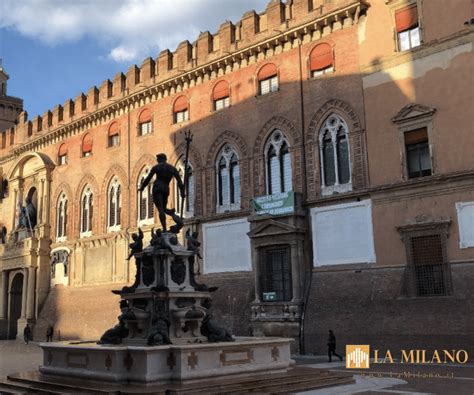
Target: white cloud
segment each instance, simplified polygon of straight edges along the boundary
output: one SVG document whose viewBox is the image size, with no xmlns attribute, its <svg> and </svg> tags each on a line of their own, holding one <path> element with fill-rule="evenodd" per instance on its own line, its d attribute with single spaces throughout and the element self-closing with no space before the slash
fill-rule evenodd
<svg viewBox="0 0 474 395">
<path fill-rule="evenodd" d="M 238 21 L 244 12 L 253 9 L 261 12 L 269 0 L 20 0 L 1 0 L 3 10 L 0 14 L 0 28 L 14 29 L 23 35 L 49 45 L 55 45 L 73 42 L 87 36 L 100 42 L 106 49 L 109 58 L 119 62 L 139 61 L 147 56 L 156 56 L 159 51 L 168 48 L 173 51 L 180 42 L 187 39 L 191 42 L 195 40 L 200 31 L 216 32 L 220 24 L 226 20 Z"/>
</svg>

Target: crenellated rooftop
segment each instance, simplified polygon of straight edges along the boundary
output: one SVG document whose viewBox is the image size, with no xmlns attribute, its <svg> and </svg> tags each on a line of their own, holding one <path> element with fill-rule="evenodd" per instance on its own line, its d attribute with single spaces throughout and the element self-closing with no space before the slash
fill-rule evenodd
<svg viewBox="0 0 474 395">
<path fill-rule="evenodd" d="M 118 73 L 111 82 L 108 78 L 99 87 L 93 86 L 86 93 L 81 93 L 74 99 L 70 99 L 48 111 L 29 120 L 26 112 L 20 113 L 18 125 L 6 133 L 14 136 L 6 139 L 6 143 L 0 163 L 8 159 L 8 156 L 30 150 L 36 150 L 47 144 L 54 143 L 75 131 L 79 132 L 115 116 L 125 105 L 128 109 L 145 100 L 156 100 L 182 91 L 190 87 L 253 63 L 259 59 L 272 56 L 277 48 L 292 48 L 295 41 L 308 42 L 330 34 L 334 31 L 350 27 L 358 22 L 359 14 L 369 6 L 366 0 L 332 0 L 328 2 L 324 0 L 270 0 L 264 12 L 258 14 L 254 11 L 249 11 L 244 14 L 241 20 L 234 24 L 229 21 L 222 23 L 216 33 L 202 32 L 194 42 L 182 41 L 173 53 L 168 49 L 161 51 L 156 59 L 149 57 L 144 60 L 140 66 L 132 65 L 126 73 Z M 14 141 L 13 148 L 9 142 Z"/>
</svg>

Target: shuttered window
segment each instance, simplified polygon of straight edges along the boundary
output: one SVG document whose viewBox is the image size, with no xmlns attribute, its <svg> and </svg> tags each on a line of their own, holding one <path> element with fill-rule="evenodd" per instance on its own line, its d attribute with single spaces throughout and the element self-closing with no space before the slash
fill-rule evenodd
<svg viewBox="0 0 474 395">
<path fill-rule="evenodd" d="M 189 114 L 188 101 L 186 97 L 184 96 L 180 96 L 175 102 L 173 107 L 174 121 L 176 123 L 180 123 L 189 120 Z"/>
<path fill-rule="evenodd" d="M 278 82 L 277 69 L 275 65 L 270 63 L 265 65 L 260 69 L 257 77 L 259 82 L 259 94 L 264 95 L 278 90 Z"/>
<path fill-rule="evenodd" d="M 400 9 L 395 12 L 395 21 L 398 43 L 398 47 L 401 52 L 418 46 L 421 44 L 421 35 L 419 25 L 418 12 L 416 4 Z"/>
<path fill-rule="evenodd" d="M 311 77 L 316 77 L 328 73 L 333 73 L 334 69 L 333 48 L 327 43 L 323 43 L 316 46 L 312 51 L 310 55 L 310 65 Z"/>
<path fill-rule="evenodd" d="M 89 133 L 85 135 L 82 142 L 82 156 L 84 157 L 88 157 L 92 155 L 92 151 L 93 141 L 92 137 Z"/>
<path fill-rule="evenodd" d="M 220 81 L 214 87 L 212 96 L 214 104 L 214 110 L 218 111 L 219 110 L 230 106 L 230 94 L 229 85 L 227 81 Z"/>
<path fill-rule="evenodd" d="M 150 110 L 149 109 L 145 109 L 140 113 L 139 120 L 139 128 L 138 126 L 140 136 L 146 135 L 152 133 L 152 115 Z"/>
<path fill-rule="evenodd" d="M 67 157 L 68 149 L 66 144 L 64 142 L 60 147 L 58 151 L 58 163 L 60 166 L 63 165 L 67 164 Z"/>
<path fill-rule="evenodd" d="M 116 121 L 109 127 L 108 134 L 108 146 L 110 147 L 117 146 L 119 143 L 119 125 Z"/>
</svg>

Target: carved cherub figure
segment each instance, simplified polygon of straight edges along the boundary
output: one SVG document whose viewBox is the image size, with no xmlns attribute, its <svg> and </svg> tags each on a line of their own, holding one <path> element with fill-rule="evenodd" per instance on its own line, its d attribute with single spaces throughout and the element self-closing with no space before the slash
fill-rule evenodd
<svg viewBox="0 0 474 395">
<path fill-rule="evenodd" d="M 144 235 L 141 229 L 142 228 L 138 228 L 138 234 L 132 234 L 132 236 L 133 242 L 129 244 L 130 252 L 128 258 L 127 256 L 127 260 L 130 260 L 132 256 L 140 252 L 142 252 L 143 248 L 143 241 Z"/>
</svg>

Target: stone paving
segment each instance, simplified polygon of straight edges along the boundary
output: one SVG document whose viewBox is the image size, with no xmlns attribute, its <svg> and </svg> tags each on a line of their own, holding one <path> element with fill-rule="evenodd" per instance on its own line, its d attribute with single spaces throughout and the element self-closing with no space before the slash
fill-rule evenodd
<svg viewBox="0 0 474 395">
<path fill-rule="evenodd" d="M 42 360 L 42 353 L 37 342 L 31 342 L 27 345 L 23 342 L 12 340 L 2 340 L 0 343 L 0 377 L 4 377 L 10 374 L 22 371 L 37 370 Z"/>
<path fill-rule="evenodd" d="M 386 394 L 415 395 L 428 394 L 451 395 L 474 395 L 474 364 L 470 363 L 462 366 L 443 366 L 439 365 L 425 366 L 418 365 L 409 367 L 400 364 L 386 365 L 371 365 L 371 369 L 363 370 L 353 370 L 356 380 L 355 384 L 305 392 L 301 395 L 347 395 L 352 394 L 365 395 Z M 42 353 L 37 342 L 31 342 L 27 345 L 19 341 L 6 340 L 8 341 L 0 341 L 0 378 L 12 373 L 36 370 L 42 361 Z M 345 362 L 336 362 L 328 363 L 325 356 L 295 357 L 297 364 L 340 372 L 348 372 L 345 368 Z"/>
<path fill-rule="evenodd" d="M 335 372 L 354 372 L 355 384 L 305 392 L 301 395 L 344 395 L 355 394 L 362 395 L 389 394 L 412 395 L 428 394 L 445 395 L 474 395 L 474 366 L 473 362 L 463 365 L 433 365 L 429 366 L 415 365 L 410 366 L 397 363 L 388 365 L 380 364 L 376 365 L 372 364 L 370 369 L 356 370 L 349 370 L 345 368 L 345 362 L 336 362 L 328 363 L 325 356 L 310 357 L 304 356 L 295 358 L 298 364 L 321 369 L 328 369 Z"/>
</svg>

